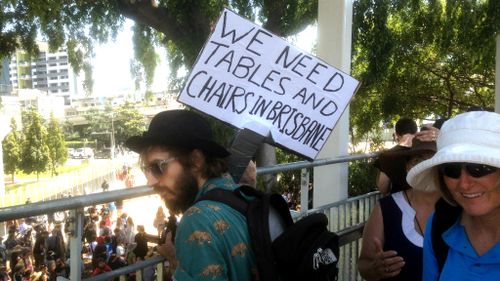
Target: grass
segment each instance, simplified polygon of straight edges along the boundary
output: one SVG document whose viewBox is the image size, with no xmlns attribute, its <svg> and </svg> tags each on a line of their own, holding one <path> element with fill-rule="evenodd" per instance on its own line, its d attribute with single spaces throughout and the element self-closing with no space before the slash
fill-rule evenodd
<svg viewBox="0 0 500 281">
<path fill-rule="evenodd" d="M 18 188 L 37 181 L 37 176 L 35 173 L 31 174 L 27 174 L 20 172 L 15 174 L 15 182 L 11 182 L 11 175 L 4 175 L 5 181 L 6 179 L 5 186 L 6 191 L 10 191 L 14 190 Z M 89 166 L 88 160 L 83 160 L 80 165 L 65 165 L 56 169 L 56 170 L 59 175 L 83 169 Z M 39 174 L 39 180 L 47 179 L 48 178 L 52 178 L 52 173 L 50 170 Z"/>
</svg>

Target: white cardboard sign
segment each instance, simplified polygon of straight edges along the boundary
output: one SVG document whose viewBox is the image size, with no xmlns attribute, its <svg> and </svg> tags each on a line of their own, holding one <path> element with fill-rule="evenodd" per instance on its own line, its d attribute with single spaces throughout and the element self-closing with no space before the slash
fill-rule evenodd
<svg viewBox="0 0 500 281">
<path fill-rule="evenodd" d="M 225 8 L 213 32 L 206 43 L 197 60 L 179 97 L 179 101 L 217 118 L 238 128 L 247 128 L 268 137 L 272 137 L 273 141 L 310 159 L 315 159 L 359 85 L 357 80 L 317 58 L 295 47 L 279 37 Z"/>
</svg>

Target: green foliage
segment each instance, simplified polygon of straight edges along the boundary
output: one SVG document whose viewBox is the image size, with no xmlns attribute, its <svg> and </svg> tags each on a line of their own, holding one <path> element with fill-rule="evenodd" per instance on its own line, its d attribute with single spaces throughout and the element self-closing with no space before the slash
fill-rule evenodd
<svg viewBox="0 0 500 281">
<path fill-rule="evenodd" d="M 396 1 L 383 0 L 379 1 L 359 0 L 354 2 L 353 51 L 352 74 L 362 81 L 362 85 L 351 103 L 351 125 L 355 130 L 358 139 L 374 130 L 378 130 L 380 123 L 397 119 L 401 116 L 416 118 L 424 118 L 429 116 L 450 117 L 474 105 L 493 109 L 494 89 L 495 37 L 500 29 L 500 1 L 427 1 L 423 0 L 411 1 L 402 0 Z"/>
<path fill-rule="evenodd" d="M 117 144 L 125 142 L 129 137 L 142 134 L 146 128 L 146 122 L 145 118 L 132 104 L 127 102 L 118 108 L 115 112 L 115 119 L 114 123 L 115 139 Z"/>
<path fill-rule="evenodd" d="M 155 96 L 153 92 L 148 90 L 145 93 L 144 97 L 146 104 L 149 104 L 149 102 L 153 102 L 155 98 Z"/>
<path fill-rule="evenodd" d="M 103 110 L 95 109 L 91 109 L 91 113 L 85 116 L 89 124 L 87 128 L 84 131 L 85 137 L 89 139 L 97 139 L 109 144 L 106 146 L 111 146 L 110 139 L 110 135 L 113 131 L 115 139 L 115 144 L 124 143 L 126 139 L 132 136 L 141 134 L 146 129 L 146 121 L 144 116 L 138 110 L 134 108 L 133 104 L 127 102 L 115 110 L 108 106 Z"/>
<path fill-rule="evenodd" d="M 23 129 L 25 140 L 22 145 L 21 154 L 21 168 L 26 174 L 34 173 L 39 174 L 47 170 L 49 161 L 49 150 L 47 142 L 47 130 L 43 125 L 43 121 L 40 115 L 35 110 L 31 110 L 24 115 L 23 122 L 25 125 Z"/>
<path fill-rule="evenodd" d="M 58 121 L 54 118 L 53 114 L 51 114 L 47 130 L 48 133 L 47 138 L 47 143 L 49 151 L 50 169 L 53 175 L 57 174 L 56 168 L 62 165 L 66 162 L 68 153 L 67 150 L 64 135 L 59 125 Z"/>
<path fill-rule="evenodd" d="M 21 145 L 23 137 L 22 136 L 22 132 L 18 131 L 16 122 L 14 118 L 12 118 L 10 128 L 12 129 L 2 142 L 3 154 L 4 171 L 8 174 L 12 174 L 12 181 L 14 181 L 14 176 L 16 172 L 20 167 L 21 157 Z"/>
<path fill-rule="evenodd" d="M 154 77 L 155 70 L 157 65 L 158 57 L 155 51 L 153 43 L 154 39 L 154 33 L 151 27 L 148 27 L 137 23 L 134 27 L 134 33 L 133 37 L 134 47 L 134 52 L 136 60 L 141 64 L 144 70 L 143 77 L 148 89 L 152 85 Z M 138 83 L 136 80 L 136 86 Z"/>
<path fill-rule="evenodd" d="M 292 170 L 278 173 L 278 180 L 276 185 L 273 190 L 280 193 L 287 191 L 291 194 L 292 201 L 297 203 L 300 202 L 301 178 L 301 170 Z M 304 159 L 294 154 L 289 151 L 278 148 L 277 147 L 276 152 L 277 163 L 288 163 L 300 161 L 303 161 Z M 310 179 L 313 179 L 312 169 L 310 169 Z"/>
<path fill-rule="evenodd" d="M 349 196 L 355 196 L 365 194 L 372 191 L 375 191 L 375 185 L 377 173 L 377 169 L 373 166 L 373 159 L 363 159 L 349 162 L 349 169 L 348 190 Z"/>
</svg>

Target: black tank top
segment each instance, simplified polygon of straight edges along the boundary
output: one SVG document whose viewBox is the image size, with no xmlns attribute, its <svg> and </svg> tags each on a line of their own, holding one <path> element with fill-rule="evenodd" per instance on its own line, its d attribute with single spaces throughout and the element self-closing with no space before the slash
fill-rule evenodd
<svg viewBox="0 0 500 281">
<path fill-rule="evenodd" d="M 422 281 L 423 259 L 423 248 L 416 245 L 408 239 L 403 230 L 403 212 L 393 198 L 396 197 L 405 202 L 400 204 L 408 205 L 407 208 L 411 208 L 402 197 L 402 192 L 401 192 L 382 198 L 379 200 L 383 218 L 385 240 L 384 247 L 384 251 L 393 250 L 397 251 L 399 256 L 403 257 L 405 264 L 399 275 L 383 280 Z M 414 223 L 410 224 L 414 229 Z"/>
</svg>

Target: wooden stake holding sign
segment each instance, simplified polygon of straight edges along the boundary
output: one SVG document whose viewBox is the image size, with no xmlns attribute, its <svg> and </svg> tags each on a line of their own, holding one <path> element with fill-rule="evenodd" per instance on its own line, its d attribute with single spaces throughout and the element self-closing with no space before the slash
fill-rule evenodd
<svg viewBox="0 0 500 281">
<path fill-rule="evenodd" d="M 309 159 L 315 159 L 359 85 L 358 81 L 321 60 L 296 48 L 281 38 L 229 10 L 225 9 L 199 56 L 179 97 L 179 101 L 217 118 L 240 129 L 248 129 L 260 134 L 272 143 L 289 149 Z"/>
</svg>

